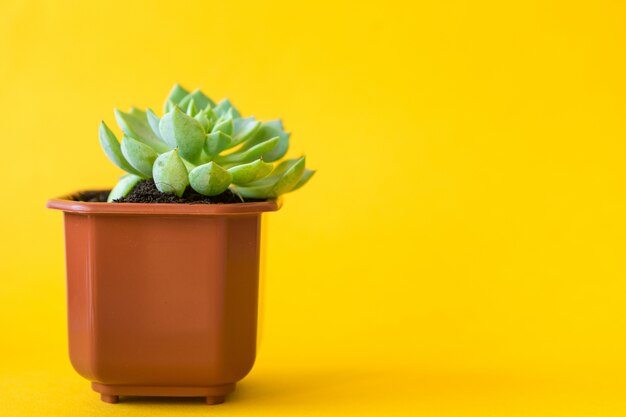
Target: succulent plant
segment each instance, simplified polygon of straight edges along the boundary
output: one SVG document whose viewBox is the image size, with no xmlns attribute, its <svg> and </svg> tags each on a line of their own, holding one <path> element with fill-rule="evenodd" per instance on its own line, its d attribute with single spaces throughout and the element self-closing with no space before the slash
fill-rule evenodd
<svg viewBox="0 0 626 417">
<path fill-rule="evenodd" d="M 153 178 L 156 186 L 161 192 L 174 194 L 181 197 L 188 186 L 203 195 L 212 196 L 220 194 L 233 185 L 232 191 L 243 197 L 259 199 L 273 198 L 301 187 L 311 178 L 315 171 L 305 168 L 305 157 L 280 161 L 287 153 L 290 134 L 284 131 L 281 120 L 262 122 L 250 117 L 243 118 L 226 98 L 217 104 L 199 90 L 189 92 L 176 84 L 165 101 L 164 113 L 161 118 L 149 108 L 145 111 L 133 107 L 129 113 L 115 109 L 115 117 L 123 133 L 121 143 L 105 123 L 101 122 L 99 133 L 100 143 L 109 159 L 128 174 L 122 177 L 109 195 L 108 202 L 126 196 L 141 179 Z"/>
</svg>

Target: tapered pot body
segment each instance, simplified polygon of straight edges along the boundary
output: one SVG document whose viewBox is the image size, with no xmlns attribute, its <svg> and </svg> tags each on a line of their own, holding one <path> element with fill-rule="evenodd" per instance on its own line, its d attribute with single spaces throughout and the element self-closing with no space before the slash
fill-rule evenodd
<svg viewBox="0 0 626 417">
<path fill-rule="evenodd" d="M 64 210 L 66 252 L 69 352 L 72 365 L 79 374 L 89 380 L 105 401 L 116 402 L 119 395 L 175 395 L 206 396 L 209 403 L 220 402 L 251 369 L 255 360 L 258 294 L 261 214 L 278 209 L 276 201 L 227 205 L 87 203 L 58 199 L 49 201 L 48 207 Z"/>
</svg>

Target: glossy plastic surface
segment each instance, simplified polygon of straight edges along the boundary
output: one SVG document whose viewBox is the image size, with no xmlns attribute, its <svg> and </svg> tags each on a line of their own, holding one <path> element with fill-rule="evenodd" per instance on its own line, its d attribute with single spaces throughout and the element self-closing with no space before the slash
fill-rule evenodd
<svg viewBox="0 0 626 417">
<path fill-rule="evenodd" d="M 64 211 L 66 244 L 68 323 L 70 359 L 76 371 L 91 382 L 94 389 L 101 393 L 104 401 L 116 403 L 118 395 L 206 395 L 208 403 L 219 403 L 251 369 L 255 358 L 256 340 L 261 212 L 278 210 L 279 204 L 274 201 L 226 205 L 87 203 L 62 198 L 48 201 L 48 207 Z"/>
</svg>

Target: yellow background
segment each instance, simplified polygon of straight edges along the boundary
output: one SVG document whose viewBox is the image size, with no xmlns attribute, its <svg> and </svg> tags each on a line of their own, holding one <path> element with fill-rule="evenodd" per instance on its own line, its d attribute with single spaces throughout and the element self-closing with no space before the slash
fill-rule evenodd
<svg viewBox="0 0 626 417">
<path fill-rule="evenodd" d="M 118 1 L 3 1 L 0 7 L 0 408 L 2 416 L 149 416 L 164 415 L 275 416 L 344 415 L 507 416 L 622 416 L 626 414 L 626 256 L 626 101 L 626 7 L 619 1 L 494 1 L 362 2 Z M 104 403 L 70 367 L 66 348 L 62 214 L 44 209 L 45 199 L 81 189 L 112 186 L 121 172 L 105 158 L 96 138 L 100 119 L 114 126 L 113 107 L 159 107 L 174 81 L 190 88 L 201 87 L 216 100 L 228 96 L 243 113 L 265 119 L 281 117 L 292 134 L 291 157 L 306 152 L 308 165 L 320 171 L 305 188 L 286 196 L 283 210 L 268 216 L 267 268 L 261 348 L 255 368 L 226 405 L 207 409 L 200 400 L 138 399 L 113 406 Z"/>
</svg>

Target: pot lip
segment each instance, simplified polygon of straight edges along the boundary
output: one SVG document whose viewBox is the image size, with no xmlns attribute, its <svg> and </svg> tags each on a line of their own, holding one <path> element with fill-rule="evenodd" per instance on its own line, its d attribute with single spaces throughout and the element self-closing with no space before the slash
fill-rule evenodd
<svg viewBox="0 0 626 417">
<path fill-rule="evenodd" d="M 279 210 L 282 205 L 282 198 L 272 199 L 262 202 L 254 202 L 227 204 L 190 204 L 168 203 L 117 203 L 73 201 L 72 197 L 80 192 L 78 192 L 47 200 L 46 208 L 58 210 L 65 212 L 83 214 L 109 214 L 132 215 L 227 215 L 252 214 Z"/>
</svg>

